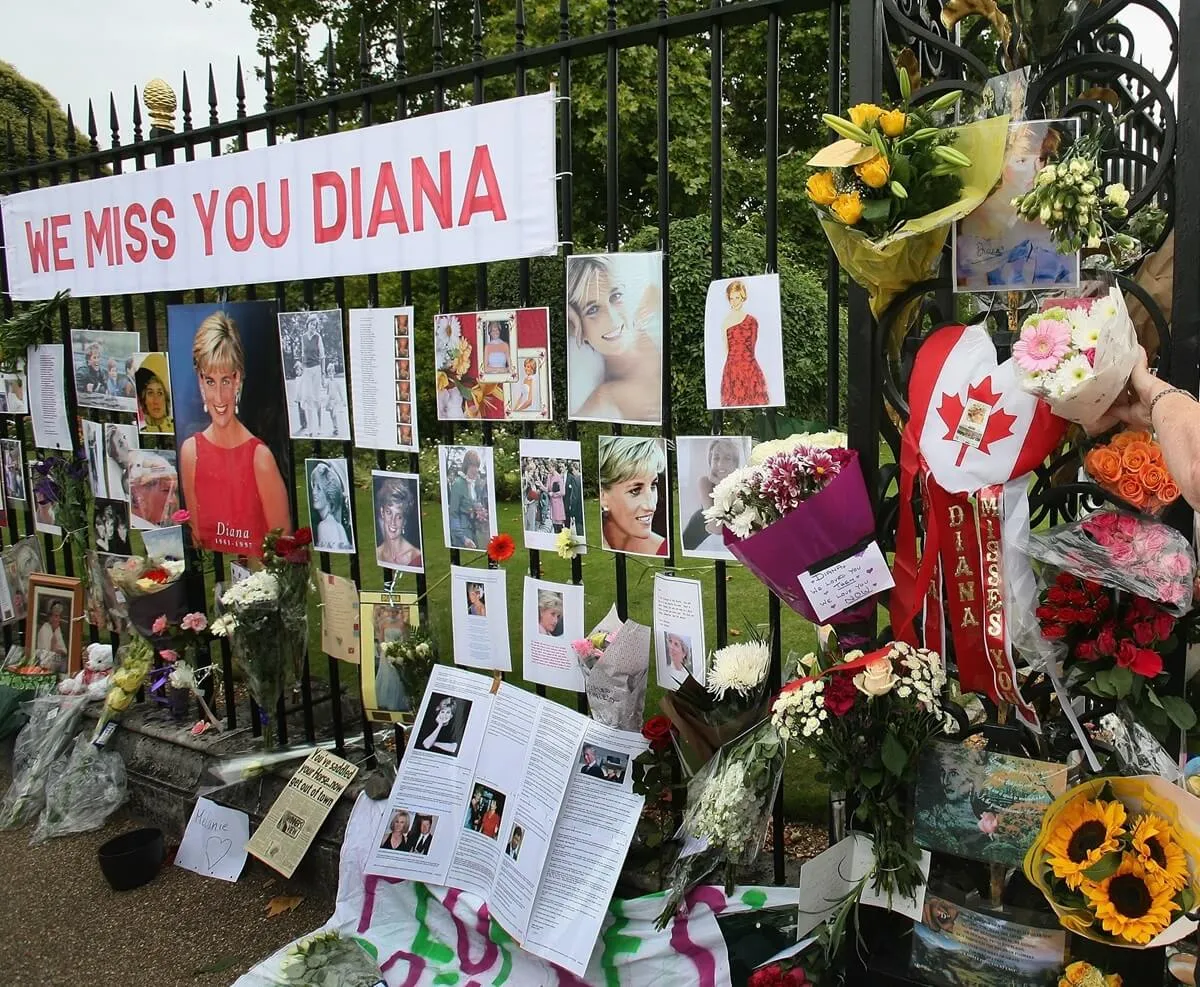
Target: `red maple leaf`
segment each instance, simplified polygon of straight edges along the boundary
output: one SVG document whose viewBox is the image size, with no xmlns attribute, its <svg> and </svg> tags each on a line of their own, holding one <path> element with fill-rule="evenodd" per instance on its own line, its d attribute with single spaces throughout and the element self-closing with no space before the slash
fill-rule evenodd
<svg viewBox="0 0 1200 987">
<path fill-rule="evenodd" d="M 977 450 L 987 456 L 990 444 L 1013 435 L 1012 427 L 1017 417 L 995 407 L 1002 397 L 993 391 L 990 376 L 967 389 L 967 401 L 977 400 L 994 409 L 990 414 Z M 952 442 L 965 410 L 965 402 L 956 394 L 945 393 L 938 412 L 948 429 L 945 439 Z M 961 443 L 956 465 L 961 466 L 969 445 Z"/>
</svg>

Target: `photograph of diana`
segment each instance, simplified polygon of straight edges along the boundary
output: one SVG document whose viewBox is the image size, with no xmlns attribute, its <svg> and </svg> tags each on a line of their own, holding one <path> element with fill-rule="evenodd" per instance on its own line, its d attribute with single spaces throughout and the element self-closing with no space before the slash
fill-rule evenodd
<svg viewBox="0 0 1200 987">
<path fill-rule="evenodd" d="M 318 551 L 339 554 L 353 554 L 355 549 L 350 487 L 347 460 L 343 458 L 331 459 L 305 459 L 305 468 L 309 505 L 309 522 L 313 535 L 313 546 Z"/>
<path fill-rule="evenodd" d="M 465 595 L 466 612 L 469 617 L 487 618 L 485 586 L 481 583 L 467 581 L 465 585 Z"/>
<path fill-rule="evenodd" d="M 668 491 L 665 473 L 667 464 L 665 440 L 661 438 L 618 436 L 599 436 L 599 495 L 601 511 L 601 544 L 604 549 L 615 552 L 648 556 L 666 556 L 668 552 Z"/>
<path fill-rule="evenodd" d="M 1057 160 L 1079 136 L 1079 119 L 1035 120 L 1011 125 L 1001 183 L 977 209 L 955 225 L 953 243 L 956 292 L 1023 290 L 1072 287 L 1079 283 L 1079 253 L 1059 254 L 1047 229 L 1040 222 L 1025 220 L 1018 215 L 1011 201 L 1032 188 L 1037 172 Z"/>
<path fill-rule="evenodd" d="M 131 518 L 134 529 L 148 530 L 173 524 L 172 517 L 180 508 L 179 484 L 176 451 L 169 449 L 142 449 L 133 451 L 125 472 L 127 478 Z"/>
<path fill-rule="evenodd" d="M 131 555 L 130 529 L 130 509 L 128 504 L 115 500 L 95 499 L 94 504 L 93 522 L 95 545 L 98 552 L 108 554 L 127 556 Z"/>
<path fill-rule="evenodd" d="M 133 414 L 136 410 L 136 392 L 133 372 L 135 356 L 140 349 L 140 334 L 136 332 L 83 329 L 72 329 L 71 334 L 71 353 L 78 407 L 95 408 Z"/>
<path fill-rule="evenodd" d="M 27 498 L 24 475 L 24 463 L 22 445 L 20 439 L 0 439 L 0 456 L 2 456 L 4 495 L 7 500 L 25 501 Z"/>
<path fill-rule="evenodd" d="M 472 702 L 464 698 L 432 692 L 429 696 L 426 712 L 413 736 L 413 751 L 434 753 L 454 757 L 458 755 L 467 726 Z"/>
<path fill-rule="evenodd" d="M 705 311 L 705 367 L 707 408 L 726 409 L 782 406 L 786 403 L 783 372 L 782 327 L 779 277 L 775 274 L 712 281 L 708 288 Z"/>
<path fill-rule="evenodd" d="M 170 379 L 166 353 L 143 353 L 135 355 L 134 373 L 137 402 L 137 416 L 139 429 L 142 434 L 174 434 L 174 425 L 171 410 Z"/>
<path fill-rule="evenodd" d="M 278 317 L 279 333 L 290 433 L 291 438 L 350 438 L 346 382 L 342 312 L 339 308 L 325 311 L 280 313 Z"/>
<path fill-rule="evenodd" d="M 659 670 L 659 683 L 673 690 L 677 689 L 691 676 L 693 668 L 692 642 L 689 636 L 673 632 L 664 632 L 660 652 L 665 660 Z"/>
<path fill-rule="evenodd" d="M 107 497 L 107 470 L 105 453 L 104 424 L 80 418 L 83 441 L 88 464 L 89 481 L 93 496 L 103 498 Z M 1 441 L 17 441 L 15 440 L 0 440 Z"/>
<path fill-rule="evenodd" d="M 439 455 L 442 504 L 443 532 L 446 546 L 453 549 L 484 551 L 490 539 L 497 531 L 492 447 L 439 446 Z"/>
<path fill-rule="evenodd" d="M 274 302 L 233 303 L 168 306 L 169 360 L 180 477 L 194 539 L 207 550 L 259 557 L 264 536 L 275 527 L 290 533 L 293 527 L 284 475 L 290 475 L 291 461 Z"/>
<path fill-rule="evenodd" d="M 363 617 L 369 606 L 372 632 L 371 682 L 364 684 L 364 703 L 369 708 L 392 713 L 413 713 L 413 699 L 408 693 L 398 670 L 385 653 L 385 645 L 404 640 L 419 617 L 416 606 L 406 603 L 364 603 L 361 608 Z"/>
<path fill-rule="evenodd" d="M 602 255 L 574 255 L 567 258 L 566 279 L 568 417 L 577 420 L 637 424 L 662 424 L 662 254 L 652 252 Z"/>
<path fill-rule="evenodd" d="M 515 382 L 518 378 L 516 313 L 512 311 L 480 312 L 476 318 L 477 350 L 481 355 L 479 366 L 478 381 L 485 383 L 504 383 Z"/>
<path fill-rule="evenodd" d="M 679 503 L 679 521 L 683 555 L 703 558 L 733 560 L 733 556 L 724 545 L 721 524 L 706 521 L 702 512 L 713 505 L 713 492 L 720 481 L 748 462 L 751 445 L 750 437 L 726 436 L 678 436 L 676 440 L 677 457 L 676 461 Z"/>
<path fill-rule="evenodd" d="M 372 482 L 376 561 L 382 568 L 415 573 L 423 572 L 422 537 L 419 507 L 419 480 L 415 474 L 407 474 L 372 471 Z"/>
</svg>

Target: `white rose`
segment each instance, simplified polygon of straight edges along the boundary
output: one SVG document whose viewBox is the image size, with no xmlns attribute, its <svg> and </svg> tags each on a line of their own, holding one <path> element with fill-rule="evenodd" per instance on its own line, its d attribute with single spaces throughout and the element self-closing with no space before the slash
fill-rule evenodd
<svg viewBox="0 0 1200 987">
<path fill-rule="evenodd" d="M 891 691 L 899 680 L 894 673 L 891 661 L 885 657 L 876 660 L 867 665 L 864 671 L 854 676 L 853 680 L 855 687 L 869 697 L 881 696 Z"/>
</svg>

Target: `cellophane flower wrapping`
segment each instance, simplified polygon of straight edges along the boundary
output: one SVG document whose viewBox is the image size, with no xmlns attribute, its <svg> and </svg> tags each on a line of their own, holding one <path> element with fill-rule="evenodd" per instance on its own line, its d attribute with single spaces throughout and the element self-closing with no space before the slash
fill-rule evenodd
<svg viewBox="0 0 1200 987">
<path fill-rule="evenodd" d="M 663 929 L 677 913 L 687 894 L 717 867 L 746 866 L 754 861 L 761 850 L 782 776 L 785 749 L 769 719 L 765 719 L 739 737 L 722 747 L 689 782 L 687 806 L 682 826 L 675 838 L 683 844 L 680 855 L 672 866 L 669 877 L 670 887 L 657 925 Z"/>
<path fill-rule="evenodd" d="M 377 964 L 367 952 L 361 940 L 345 937 L 335 930 L 327 930 L 301 939 L 288 948 L 279 961 L 277 974 L 271 978 L 273 983 L 282 987 L 374 987 L 383 982 L 383 977 Z"/>
<path fill-rule="evenodd" d="M 70 751 L 60 756 L 53 766 L 52 776 L 45 788 L 45 804 L 30 844 L 38 844 L 57 837 L 96 830 L 124 803 L 127 793 L 125 763 L 118 751 L 95 747 L 83 734 L 77 736 Z"/>
<path fill-rule="evenodd" d="M 727 525 L 723 531 L 725 544 L 736 558 L 793 610 L 813 622 L 834 624 L 861 621 L 875 612 L 878 597 L 872 596 L 820 622 L 799 582 L 798 576 L 816 565 L 856 545 L 875 533 L 875 521 L 856 450 L 840 450 L 848 457 L 839 472 L 824 488 L 798 503 L 785 515 L 746 537 L 738 537 Z"/>
<path fill-rule="evenodd" d="M 1065 929 L 1093 941 L 1126 948 L 1153 948 L 1167 945 L 1193 933 L 1198 923 L 1183 916 L 1193 908 L 1199 894 L 1198 867 L 1200 860 L 1200 800 L 1159 776 L 1094 778 L 1071 789 L 1047 807 L 1038 836 L 1028 850 L 1024 862 L 1024 875 L 1045 897 Z M 1129 901 L 1137 912 L 1147 903 L 1131 900 L 1108 885 L 1109 894 L 1101 887 L 1114 877 L 1112 864 L 1114 856 L 1124 865 L 1126 858 L 1135 858 L 1132 877 L 1139 880 L 1143 874 L 1150 888 L 1170 895 L 1173 905 L 1167 909 L 1171 922 L 1159 931 L 1147 927 L 1126 929 L 1124 936 L 1106 931 L 1093 903 L 1099 900 Z M 1107 830 L 1099 835 L 1110 836 L 1115 849 L 1107 849 L 1108 844 L 1093 846 L 1092 840 L 1078 836 L 1068 855 L 1056 854 L 1056 838 L 1061 841 L 1072 821 L 1087 824 L 1080 807 L 1099 801 L 1119 801 L 1125 811 L 1105 819 Z M 1151 816 L 1165 825 L 1157 848 L 1129 846 L 1140 822 Z M 1076 850 L 1086 844 L 1097 861 L 1088 869 L 1069 874 L 1086 862 Z M 1144 863 L 1147 858 L 1165 860 L 1175 873 Z M 1177 849 L 1165 855 L 1159 847 L 1169 841 Z M 1146 918 L 1155 910 L 1147 906 Z M 1055 859 L 1062 874 L 1056 872 Z"/>
<path fill-rule="evenodd" d="M 1161 448 L 1156 440 L 1146 431 L 1122 431 L 1107 442 L 1094 445 L 1084 457 L 1084 467 L 1091 480 L 1141 513 L 1157 516 L 1180 497 L 1180 489 L 1166 467 Z"/>
<path fill-rule="evenodd" d="M 1101 298 L 1065 299 L 1027 318 L 1012 351 L 1018 384 L 1025 390 L 1045 399 L 1057 415 L 1067 420 L 1086 425 L 1097 421 L 1106 413 L 1125 387 L 1137 361 L 1139 349 L 1136 333 L 1120 290 L 1113 287 Z"/>
<path fill-rule="evenodd" d="M 118 649 L 117 666 L 111 678 L 104 702 L 92 739 L 97 739 L 109 721 L 119 720 L 133 703 L 150 673 L 154 658 L 154 651 L 149 641 L 136 633 L 131 633 L 128 642 Z"/>
<path fill-rule="evenodd" d="M 639 732 L 643 722 L 648 675 L 651 638 L 650 628 L 630 620 L 620 621 L 615 604 L 588 637 L 606 632 L 610 641 L 602 651 L 595 651 L 588 656 L 577 655 L 583 675 L 590 716 L 598 722 L 616 729 Z"/>
<path fill-rule="evenodd" d="M 0 804 L 0 829 L 18 828 L 32 822 L 44 806 L 46 790 L 55 762 L 68 749 L 80 723 L 81 716 L 89 701 L 86 695 L 78 696 L 51 695 L 35 698 L 27 706 L 29 721 L 16 738 L 12 766 L 12 781 Z"/>
<path fill-rule="evenodd" d="M 1191 608 L 1196 567 L 1196 557 L 1187 538 L 1175 529 L 1158 521 L 1123 511 L 1103 508 L 1082 519 L 1030 534 L 1028 551 L 1031 557 L 1084 579 L 1129 592 L 1160 604 L 1175 617 L 1184 616 Z"/>
</svg>

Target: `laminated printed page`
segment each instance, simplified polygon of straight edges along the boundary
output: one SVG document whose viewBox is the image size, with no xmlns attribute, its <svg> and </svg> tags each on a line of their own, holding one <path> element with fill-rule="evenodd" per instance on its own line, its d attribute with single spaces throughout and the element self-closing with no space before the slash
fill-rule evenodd
<svg viewBox="0 0 1200 987">
<path fill-rule="evenodd" d="M 509 640 L 505 570 L 451 566 L 451 618 L 454 661 L 456 665 L 510 672 L 512 668 Z"/>
<path fill-rule="evenodd" d="M 462 823 L 493 700 L 490 678 L 447 666 L 435 664 L 390 795 L 388 807 L 375 838 L 376 848 L 367 867 L 368 873 L 445 885 L 461 832 Z"/>
<path fill-rule="evenodd" d="M 574 771 L 582 740 L 589 723 L 588 718 L 555 703 L 538 699 L 538 712 L 530 746 L 523 787 L 501 829 L 501 842 L 504 848 L 496 882 L 487 902 L 492 915 L 518 941 L 524 940 L 553 836 L 555 823 L 568 784 Z M 499 691 L 502 696 L 514 687 L 504 684 Z"/>
<path fill-rule="evenodd" d="M 590 761 L 586 767 L 572 773 L 547 856 L 523 948 L 583 977 L 595 946 L 645 799 L 624 790 L 614 777 L 605 777 L 603 765 L 597 774 Z M 591 743 L 592 729 L 590 724 L 583 747 Z M 581 765 L 586 752 L 581 750 Z"/>
<path fill-rule="evenodd" d="M 540 706 L 546 703 L 534 694 L 503 683 L 492 700 L 490 715 L 482 739 L 466 807 L 457 823 L 459 830 L 457 847 L 445 884 L 487 898 L 494 884 L 503 846 L 507 844 L 516 808 L 524 786 L 528 759 L 535 755 L 530 750 Z"/>
</svg>

